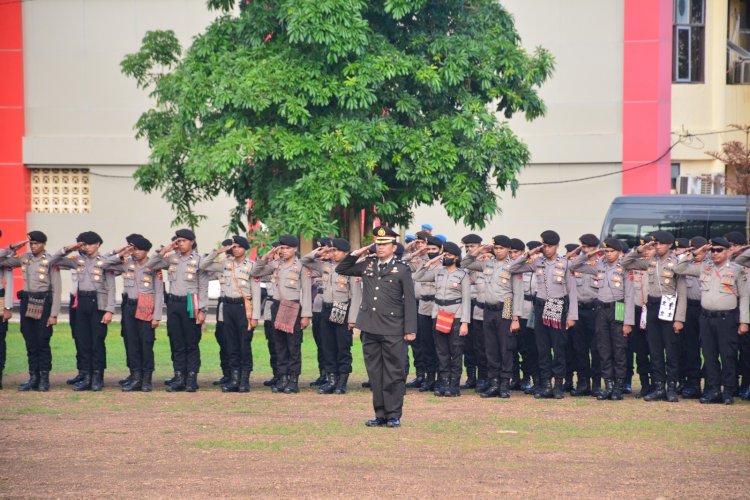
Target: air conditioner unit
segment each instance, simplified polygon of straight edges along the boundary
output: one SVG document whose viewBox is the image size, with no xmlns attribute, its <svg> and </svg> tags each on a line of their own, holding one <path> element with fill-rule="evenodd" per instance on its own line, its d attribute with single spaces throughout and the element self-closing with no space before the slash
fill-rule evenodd
<svg viewBox="0 0 750 500">
<path fill-rule="evenodd" d="M 716 174 L 712 174 L 710 180 L 711 185 L 711 189 L 710 194 L 719 195 L 725 195 L 725 175 L 718 173 Z"/>
<path fill-rule="evenodd" d="M 678 186 L 678 194 L 701 194 L 701 180 L 699 176 L 687 175 L 685 176 L 680 176 Z"/>
<path fill-rule="evenodd" d="M 706 174 L 702 175 L 688 175 L 679 177 L 678 194 L 696 194 L 721 195 L 725 194 L 725 178 L 724 174 Z"/>
</svg>

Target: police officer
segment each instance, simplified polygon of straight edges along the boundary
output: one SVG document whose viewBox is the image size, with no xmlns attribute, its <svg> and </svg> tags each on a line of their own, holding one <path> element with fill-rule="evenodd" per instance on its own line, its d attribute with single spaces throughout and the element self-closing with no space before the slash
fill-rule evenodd
<svg viewBox="0 0 750 500">
<path fill-rule="evenodd" d="M 372 390 L 375 417 L 365 422 L 368 427 L 400 427 L 405 389 L 405 376 L 403 368 L 405 360 L 405 341 L 412 341 L 416 338 L 417 322 L 416 301 L 414 295 L 414 284 L 409 266 L 394 257 L 396 246 L 395 241 L 398 236 L 392 229 L 380 226 L 374 229 L 376 257 L 368 257 L 357 263 L 360 257 L 366 255 L 371 245 L 350 253 L 336 268 L 336 272 L 343 275 L 362 277 L 362 299 L 356 325 L 365 335 L 363 342 L 364 359 Z"/>
<path fill-rule="evenodd" d="M 58 266 L 62 269 L 75 269 L 77 277 L 76 304 L 76 328 L 84 375 L 83 379 L 73 386 L 75 391 L 82 391 L 86 390 L 101 391 L 104 383 L 103 378 L 106 365 L 106 348 L 105 341 L 109 324 L 115 310 L 115 277 L 113 272 L 104 269 L 105 258 L 98 252 L 103 241 L 100 236 L 92 230 L 79 234 L 77 243 L 65 247 L 50 258 L 49 266 Z M 82 250 L 83 255 L 79 254 L 74 257 L 67 257 L 68 253 Z"/>
<path fill-rule="evenodd" d="M 417 266 L 427 260 L 421 251 L 427 244 L 427 240 L 430 235 L 428 231 L 420 231 L 413 236 L 408 234 L 405 238 L 406 246 L 402 260 L 408 262 L 413 273 Z M 419 389 L 424 385 L 426 380 L 425 358 L 422 347 L 422 341 L 418 330 L 416 340 L 412 342 L 407 342 L 407 347 L 411 347 L 416 375 L 414 379 L 406 383 L 406 389 L 414 388 Z M 420 301 L 422 294 L 422 286 L 432 287 L 433 283 L 424 283 L 415 282 L 415 294 L 418 310 Z M 434 294 L 434 290 L 429 289 L 425 294 Z M 420 253 L 419 257 L 413 257 L 414 253 Z M 407 366 L 408 364 L 408 351 L 407 353 Z"/>
<path fill-rule="evenodd" d="M 646 317 L 646 306 L 648 294 L 648 276 L 645 270 L 627 270 L 627 280 L 633 283 L 635 324 L 632 332 L 628 337 L 628 348 L 626 362 L 627 375 L 632 378 L 634 357 L 641 386 L 639 392 L 635 394 L 635 398 L 643 398 L 651 392 L 651 367 L 646 328 L 647 324 Z M 642 254 L 643 258 L 650 259 L 655 255 L 655 247 L 645 247 Z M 650 234 L 640 241 L 642 245 L 650 238 Z M 626 248 L 623 242 L 623 256 L 630 250 Z"/>
<path fill-rule="evenodd" d="M 279 238 L 279 245 L 259 259 L 251 274 L 254 278 L 273 274 L 276 295 L 272 304 L 272 316 L 274 324 L 274 340 L 279 376 L 278 382 L 272 388 L 272 392 L 290 394 L 299 392 L 298 378 L 301 371 L 301 354 L 302 332 L 309 325 L 312 314 L 311 286 L 310 273 L 305 270 L 296 255 L 299 244 L 298 238 L 292 235 L 286 235 Z M 276 268 L 269 263 L 278 257 L 282 260 Z"/>
<path fill-rule="evenodd" d="M 188 229 L 180 229 L 175 232 L 173 240 L 148 260 L 147 267 L 155 271 L 167 269 L 169 284 L 169 293 L 167 297 L 167 330 L 170 341 L 175 376 L 167 388 L 167 392 L 196 392 L 198 388 L 197 375 L 200 371 L 201 359 L 199 346 L 208 303 L 208 275 L 200 269 L 202 258 L 195 250 L 196 237 L 193 231 Z"/>
<path fill-rule="evenodd" d="M 713 403 L 722 402 L 728 405 L 734 404 L 733 395 L 736 388 L 737 378 L 736 367 L 739 336 L 748 334 L 750 319 L 750 296 L 747 282 L 740 266 L 729 261 L 729 250 L 731 243 L 724 238 L 719 237 L 710 239 L 708 244 L 687 254 L 685 258 L 674 267 L 677 273 L 698 277 L 700 281 L 702 311 L 700 321 L 700 335 L 703 354 L 706 379 L 706 389 L 700 403 Z M 711 265 L 693 262 L 693 254 L 703 253 L 711 251 Z"/>
<path fill-rule="evenodd" d="M 323 386 L 327 383 L 328 379 L 325 367 L 325 357 L 321 325 L 323 316 L 323 295 L 322 297 L 323 285 L 322 274 L 314 270 L 311 275 L 312 287 L 312 315 L 311 326 L 314 341 L 316 345 L 319 377 L 310 383 L 310 386 L 317 387 Z M 328 237 L 322 237 L 314 241 L 314 248 L 329 247 L 332 240 Z"/>
<path fill-rule="evenodd" d="M 522 389 L 526 395 L 538 393 L 541 387 L 541 378 L 539 368 L 539 357 L 536 345 L 534 330 L 534 302 L 536 294 L 537 282 L 530 271 L 521 274 L 523 283 L 524 300 L 523 305 L 523 310 L 520 320 L 521 328 L 518 341 L 519 351 L 523 358 L 522 368 L 524 375 Z M 510 255 L 512 260 L 518 259 L 526 249 L 530 251 L 541 246 L 541 242 L 534 240 L 530 241 L 525 244 L 519 239 L 512 238 Z M 541 254 L 532 257 L 532 261 L 537 258 L 541 258 Z"/>
<path fill-rule="evenodd" d="M 2 390 L 2 379 L 6 361 L 6 337 L 8 326 L 8 321 L 12 318 L 13 300 L 13 278 L 11 266 L 3 267 L 2 262 L 5 258 L 13 254 L 15 249 L 7 248 L 9 249 L 0 249 L 0 310 L 3 314 L 0 318 L 0 390 Z M 0 237 L 2 233 L 0 230 Z"/>
<path fill-rule="evenodd" d="M 701 311 L 701 289 L 699 279 L 695 276 L 683 274 L 686 286 L 686 313 L 684 327 L 681 333 L 680 369 L 678 394 L 687 399 L 698 399 L 701 395 L 701 362 L 699 332 L 699 322 Z M 689 251 L 690 247 L 699 248 L 707 244 L 706 238 L 694 237 L 691 241 L 686 238 L 676 238 L 675 243 L 675 254 L 679 256 L 685 255 Z M 704 251 L 694 256 L 694 263 L 702 263 L 705 259 L 706 255 Z"/>
<path fill-rule="evenodd" d="M 464 337 L 468 334 L 471 317 L 471 284 L 467 272 L 459 267 L 462 252 L 456 243 L 446 242 L 443 246 L 443 252 L 427 262 L 414 273 L 413 280 L 420 282 L 434 282 L 436 294 L 432 313 L 434 341 L 438 358 L 440 381 L 436 386 L 434 392 L 436 396 L 456 397 L 460 395 L 459 385 L 461 373 Z"/>
<path fill-rule="evenodd" d="M 30 251 L 15 257 L 14 253 L 28 242 L 20 242 L 10 246 L 4 257 L 0 259 L 0 266 L 6 269 L 21 267 L 24 288 L 20 295 L 20 328 L 26 344 L 30 379 L 18 387 L 20 391 L 38 390 L 43 391 L 49 390 L 49 373 L 52 367 L 52 358 L 50 342 L 60 309 L 61 297 L 61 280 L 59 270 L 52 264 L 50 255 L 45 250 L 47 238 L 42 231 L 32 231 L 27 235 Z M 9 281 L 12 283 L 12 274 Z"/>
<path fill-rule="evenodd" d="M 266 276 L 260 277 L 262 302 L 261 308 L 263 316 L 264 328 L 264 333 L 269 354 L 269 362 L 272 372 L 272 377 L 263 382 L 264 387 L 274 387 L 279 379 L 276 353 L 274 343 L 272 314 L 271 310 L 274 298 L 276 294 L 272 274 Z M 276 260 L 269 263 L 273 267 L 277 267 L 280 261 Z M 275 248 L 279 245 L 278 241 L 274 241 L 271 245 L 271 248 Z"/>
<path fill-rule="evenodd" d="M 646 245 L 641 245 L 623 258 L 623 267 L 628 270 L 644 270 L 648 279 L 647 318 L 647 332 L 653 380 L 651 393 L 643 397 L 644 401 L 652 401 L 665 399 L 671 403 L 679 400 L 676 386 L 679 375 L 680 333 L 684 325 L 686 309 L 686 289 L 684 279 L 675 273 L 674 268 L 678 262 L 677 256 L 671 250 L 675 237 L 667 231 L 655 231 Z M 640 258 L 645 248 L 654 246 L 656 250 L 655 256 L 647 260 Z"/>
<path fill-rule="evenodd" d="M 151 242 L 141 235 L 135 235 L 129 239 L 129 246 L 121 250 L 116 254 L 105 259 L 104 268 L 119 273 L 123 280 L 125 298 L 122 304 L 122 321 L 125 325 L 125 338 L 128 344 L 127 354 L 130 358 L 131 381 L 122 385 L 122 392 L 142 391 L 152 392 L 152 376 L 154 369 L 154 353 L 155 331 L 161 321 L 164 297 L 164 287 L 161 272 L 152 270 L 147 267 L 148 253 L 152 246 Z"/>
<path fill-rule="evenodd" d="M 122 321 L 120 325 L 121 329 L 121 336 L 123 341 L 126 357 L 126 364 L 129 370 L 129 376 L 118 381 L 118 385 L 122 386 L 130 384 L 133 380 L 133 365 L 132 356 L 129 350 L 130 343 L 127 338 L 127 326 L 125 321 Z M 110 252 L 109 256 L 113 256 L 119 254 L 124 251 L 129 247 L 132 247 L 132 242 L 137 238 L 143 236 L 137 233 L 132 233 L 126 237 L 126 246 L 120 249 Z M 124 290 L 121 296 L 123 306 L 128 301 L 128 293 Z M 116 276 L 119 276 L 118 271 L 114 271 Z"/>
<path fill-rule="evenodd" d="M 218 379 L 212 382 L 212 385 L 220 387 L 230 382 L 231 378 L 231 371 L 228 356 L 224 331 L 223 310 L 223 298 L 221 294 L 217 301 L 216 312 L 216 323 L 214 335 L 219 347 L 220 368 L 222 372 L 222 376 Z M 221 242 L 221 247 L 230 247 L 235 242 L 229 237 Z M 210 276 L 210 279 L 220 279 L 223 272 L 223 266 L 217 272 Z M 225 256 L 232 258 L 232 249 L 225 251 Z"/>
<path fill-rule="evenodd" d="M 627 279 L 621 260 L 622 254 L 622 246 L 619 240 L 610 237 L 604 241 L 604 257 L 599 259 L 598 238 L 595 246 L 593 239 L 581 237 L 581 245 L 576 253 L 581 253 L 571 264 L 571 270 L 577 275 L 583 273 L 591 277 L 590 285 L 596 292 L 595 339 L 597 343 L 598 357 L 601 361 L 601 371 L 605 381 L 605 387 L 602 393 L 596 397 L 600 400 L 623 400 L 626 371 L 627 338 L 632 331 L 635 320 L 633 300 L 633 283 Z"/>
<path fill-rule="evenodd" d="M 738 365 L 738 377 L 741 376 L 741 384 L 738 382 L 738 394 L 744 401 L 750 401 L 750 335 L 741 335 L 739 342 Z M 724 235 L 724 238 L 731 243 L 730 252 L 730 259 L 738 258 L 741 253 L 747 249 L 747 239 L 745 235 L 738 231 L 733 231 Z M 743 267 L 743 272 L 747 281 L 750 276 L 750 269 Z"/>
<path fill-rule="evenodd" d="M 486 390 L 479 395 L 483 398 L 496 397 L 510 398 L 510 380 L 513 375 L 513 361 L 517 347 L 517 335 L 520 330 L 520 317 L 523 311 L 523 277 L 519 274 L 514 275 L 510 268 L 512 261 L 510 257 L 511 239 L 504 235 L 498 235 L 493 238 L 493 245 L 484 245 L 467 254 L 463 264 L 465 268 L 481 272 L 484 277 L 484 295 L 477 299 L 484 303 L 483 332 L 487 357 L 490 384 Z M 489 254 L 495 258 L 480 258 L 480 253 Z"/>
<path fill-rule="evenodd" d="M 321 343 L 326 381 L 319 389 L 319 394 L 346 394 L 349 375 L 352 371 L 352 356 L 351 351 L 354 328 L 361 298 L 360 278 L 340 275 L 334 269 L 344 259 L 351 249 L 348 241 L 342 238 L 330 239 L 330 246 L 319 247 L 301 258 L 302 264 L 313 272 L 319 274 L 322 280 Z"/>
<path fill-rule="evenodd" d="M 474 389 L 479 393 L 484 392 L 489 387 L 488 367 L 483 328 L 483 316 L 485 285 L 484 275 L 482 271 L 465 269 L 468 271 L 471 284 L 472 304 L 472 317 L 469 326 L 469 332 L 464 341 L 464 356 L 467 373 L 467 379 L 465 384 L 460 387 L 463 389 Z M 472 232 L 461 239 L 467 256 L 482 245 L 482 237 Z"/>
<path fill-rule="evenodd" d="M 576 280 L 569 271 L 569 262 L 564 258 L 557 255 L 560 239 L 556 231 L 548 230 L 541 234 L 542 246 L 528 252 L 512 262 L 509 270 L 513 273 L 533 272 L 537 283 L 537 297 L 535 301 L 535 337 L 539 355 L 539 360 L 543 389 L 534 397 L 560 399 L 564 398 L 563 379 L 566 373 L 565 351 L 567 342 L 567 331 L 574 326 L 578 317 Z M 532 264 L 528 258 L 541 252 L 545 258 L 536 259 Z M 553 391 L 551 379 L 554 374 L 555 384 Z"/>
<path fill-rule="evenodd" d="M 224 338 L 231 375 L 228 382 L 221 386 L 222 392 L 250 392 L 249 378 L 253 368 L 252 341 L 254 330 L 259 321 L 261 304 L 259 279 L 250 277 L 255 263 L 246 258 L 250 242 L 243 236 L 233 235 L 231 243 L 211 252 L 200 264 L 201 271 L 221 273 L 219 280 L 221 287 Z M 222 256 L 227 258 L 218 261 Z"/>
</svg>

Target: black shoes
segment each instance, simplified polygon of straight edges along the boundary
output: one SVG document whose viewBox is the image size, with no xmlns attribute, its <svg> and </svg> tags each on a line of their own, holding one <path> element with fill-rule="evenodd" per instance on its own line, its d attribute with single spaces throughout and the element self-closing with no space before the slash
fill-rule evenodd
<svg viewBox="0 0 750 500">
<path fill-rule="evenodd" d="M 151 392 L 153 388 L 152 385 L 152 376 L 153 372 L 151 371 L 144 371 L 143 374 L 143 378 L 141 390 L 143 392 Z"/>
<path fill-rule="evenodd" d="M 282 375 L 277 378 L 277 381 L 275 385 L 271 387 L 272 393 L 283 393 L 286 387 L 289 382 L 289 377 L 286 375 Z"/>
<path fill-rule="evenodd" d="M 607 400 L 611 399 L 613 394 L 614 388 L 614 381 L 611 379 L 605 379 L 605 384 L 604 388 L 601 392 L 597 397 L 597 400 Z"/>
<path fill-rule="evenodd" d="M 40 375 L 38 371 L 29 371 L 29 379 L 25 383 L 21 384 L 18 388 L 19 391 L 25 392 L 33 390 L 38 390 L 39 387 Z"/>
<path fill-rule="evenodd" d="M 508 379 L 501 379 L 500 383 L 499 392 L 499 397 L 505 399 L 511 397 L 511 393 L 512 387 L 510 384 Z"/>
<path fill-rule="evenodd" d="M 576 397 L 591 396 L 591 388 L 587 379 L 585 382 L 579 381 L 574 389 L 570 393 L 571 396 Z"/>
<path fill-rule="evenodd" d="M 702 395 L 699 400 L 701 404 L 717 404 L 722 403 L 723 399 L 722 398 L 722 394 L 718 388 L 708 388 Z"/>
<path fill-rule="evenodd" d="M 335 373 L 328 373 L 326 377 L 326 382 L 322 385 L 320 387 L 318 391 L 319 394 L 332 394 L 337 386 L 337 379 Z"/>
<path fill-rule="evenodd" d="M 449 382 L 447 377 L 441 377 L 434 385 L 434 389 L 433 394 L 438 397 L 442 397 L 445 396 L 449 388 L 448 387 Z"/>
<path fill-rule="evenodd" d="M 366 421 L 365 424 L 368 427 L 382 427 L 386 425 L 387 421 L 387 419 L 380 417 L 376 417 L 374 418 Z"/>
<path fill-rule="evenodd" d="M 566 390 L 562 380 L 558 381 L 556 378 L 555 383 L 554 389 L 553 391 L 553 395 L 554 399 L 563 399 L 566 391 Z M 570 384 L 572 390 L 572 381 Z"/>
<path fill-rule="evenodd" d="M 338 378 L 337 384 L 334 390 L 334 394 L 341 395 L 346 394 L 347 390 L 347 385 L 348 381 L 349 373 L 341 373 Z"/>
<path fill-rule="evenodd" d="M 181 392 L 186 390 L 185 380 L 185 376 L 184 372 L 179 371 L 175 371 L 175 374 L 172 380 L 172 383 L 167 386 L 167 392 Z"/>
<path fill-rule="evenodd" d="M 122 386 L 122 391 L 125 392 L 141 391 L 143 384 L 143 372 L 139 370 L 136 370 L 131 373 L 133 377 L 130 383 L 128 383 Z"/>
<path fill-rule="evenodd" d="M 286 386 L 284 387 L 283 392 L 286 394 L 299 393 L 298 380 L 298 375 L 289 376 L 289 380 Z"/>
<path fill-rule="evenodd" d="M 544 380 L 541 384 L 538 392 L 533 393 L 536 399 L 549 399 L 553 397 L 553 392 L 552 385 L 550 380 Z"/>
<path fill-rule="evenodd" d="M 480 393 L 480 398 L 489 398 L 498 397 L 500 394 L 500 381 L 496 378 L 492 378 L 489 386 L 484 392 Z"/>
<path fill-rule="evenodd" d="M 460 385 L 460 389 L 473 389 L 477 387 L 476 369 L 467 369 L 467 378 L 464 384 Z"/>
<path fill-rule="evenodd" d="M 326 383 L 327 379 L 327 374 L 326 370 L 321 369 L 319 372 L 319 377 L 315 380 L 310 383 L 311 388 L 312 387 L 318 387 L 322 386 Z"/>
<path fill-rule="evenodd" d="M 443 394 L 446 397 L 456 397 L 460 396 L 460 390 L 459 386 L 460 382 L 460 379 L 456 377 L 457 378 L 450 378 L 448 382 L 447 387 Z"/>
<path fill-rule="evenodd" d="M 278 377 L 275 373 L 272 378 L 267 380 L 263 382 L 263 386 L 267 387 L 271 387 L 275 386 L 278 381 Z"/>
<path fill-rule="evenodd" d="M 44 392 L 48 391 L 50 387 L 49 376 L 49 371 L 39 371 L 39 380 L 38 391 Z M 1 383 L 0 386 L 1 389 Z"/>
<path fill-rule="evenodd" d="M 419 389 L 419 392 L 427 392 L 435 390 L 436 380 L 436 373 L 432 372 L 428 372 L 422 384 Z"/>
<path fill-rule="evenodd" d="M 406 388 L 409 389 L 416 389 L 420 388 L 425 378 L 425 374 L 423 373 L 417 372 L 416 378 L 415 378 L 411 381 L 407 383 L 406 384 Z"/>
<path fill-rule="evenodd" d="M 212 385 L 217 386 L 223 386 L 227 384 L 231 381 L 231 374 L 230 370 L 226 369 L 223 369 L 222 372 L 223 374 L 221 378 L 216 380 L 212 382 Z"/>
<path fill-rule="evenodd" d="M 249 393 L 251 388 L 250 383 L 250 370 L 241 370 L 240 372 L 239 387 L 238 392 L 243 393 Z"/>
<path fill-rule="evenodd" d="M 386 427 L 391 428 L 396 428 L 400 427 L 401 423 L 399 418 L 388 418 L 386 422 Z"/>
<path fill-rule="evenodd" d="M 650 381 L 648 375 L 644 376 L 640 376 L 641 390 L 634 396 L 637 398 L 643 398 L 651 392 L 651 386 Z"/>
<path fill-rule="evenodd" d="M 477 380 L 476 386 L 474 389 L 475 392 L 480 394 L 486 391 L 490 386 L 490 382 L 487 378 L 481 377 Z"/>
<path fill-rule="evenodd" d="M 84 371 L 81 379 L 77 383 L 73 385 L 73 390 L 77 392 L 82 391 L 91 390 L 92 381 L 91 372 Z"/>
<path fill-rule="evenodd" d="M 677 391 L 676 382 L 669 382 L 667 387 L 666 398 L 667 402 L 675 403 L 679 401 Z"/>
<path fill-rule="evenodd" d="M 240 378 L 240 370 L 231 370 L 230 374 L 230 378 L 228 382 L 224 383 L 221 387 L 222 392 L 239 392 Z"/>
<path fill-rule="evenodd" d="M 80 370 L 79 370 L 77 375 L 74 377 L 67 380 L 66 379 L 66 384 L 69 385 L 74 385 L 82 380 L 84 376 L 84 372 Z"/>
<path fill-rule="evenodd" d="M 651 385 L 652 391 L 643 397 L 643 400 L 647 402 L 662 400 L 665 400 L 667 395 L 665 388 L 665 384 L 662 382 L 656 382 Z"/>
<path fill-rule="evenodd" d="M 102 390 L 104 385 L 103 380 L 103 371 L 98 370 L 94 370 L 91 381 L 91 390 L 98 392 Z"/>
<path fill-rule="evenodd" d="M 723 404 L 726 405 L 730 405 L 734 404 L 734 402 L 733 393 L 725 390 L 723 394 Z"/>
<path fill-rule="evenodd" d="M 625 399 L 623 395 L 624 393 L 625 381 L 622 379 L 616 379 L 614 385 L 613 390 L 611 396 L 611 400 L 618 401 Z"/>
<path fill-rule="evenodd" d="M 199 389 L 197 382 L 197 372 L 189 372 L 185 384 L 185 388 L 186 392 L 195 392 Z"/>
<path fill-rule="evenodd" d="M 118 381 L 119 386 L 124 386 L 130 384 L 132 381 L 134 377 L 134 371 L 130 369 L 130 374 L 125 378 Z"/>
</svg>

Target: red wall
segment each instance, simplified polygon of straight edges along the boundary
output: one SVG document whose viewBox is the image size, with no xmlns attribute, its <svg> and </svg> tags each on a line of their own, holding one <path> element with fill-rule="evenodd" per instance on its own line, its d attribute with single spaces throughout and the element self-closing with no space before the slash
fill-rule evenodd
<svg viewBox="0 0 750 500">
<path fill-rule="evenodd" d="M 671 157 L 669 153 L 657 163 L 630 171 L 634 167 L 654 160 L 663 154 L 670 147 L 671 105 L 672 0 L 625 0 L 624 26 L 623 115 L 622 194 L 641 194 L 670 193 Z"/>
</svg>

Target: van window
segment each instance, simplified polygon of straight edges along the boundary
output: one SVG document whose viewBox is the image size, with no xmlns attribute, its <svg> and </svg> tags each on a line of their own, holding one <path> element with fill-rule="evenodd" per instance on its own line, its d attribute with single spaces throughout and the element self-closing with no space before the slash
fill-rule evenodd
<svg viewBox="0 0 750 500">
<path fill-rule="evenodd" d="M 730 232 L 735 231 L 745 234 L 745 222 L 735 221 L 710 221 L 709 224 L 709 237 L 717 237 L 722 236 Z"/>
<path fill-rule="evenodd" d="M 706 236 L 706 221 L 684 221 L 686 222 L 629 219 L 613 219 L 610 230 L 607 237 L 613 237 L 623 240 L 632 248 L 639 245 L 641 238 L 649 233 L 659 230 L 669 231 L 676 237 L 683 237 L 690 238 L 696 236 Z M 719 224 L 718 220 L 715 224 Z"/>
</svg>

